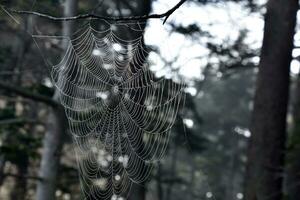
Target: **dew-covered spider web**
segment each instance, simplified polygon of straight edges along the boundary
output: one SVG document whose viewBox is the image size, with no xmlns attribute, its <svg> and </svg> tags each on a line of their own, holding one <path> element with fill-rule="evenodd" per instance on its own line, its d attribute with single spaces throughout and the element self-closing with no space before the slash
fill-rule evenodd
<svg viewBox="0 0 300 200">
<path fill-rule="evenodd" d="M 148 178 L 155 163 L 161 159 L 167 147 L 171 128 L 184 101 L 184 85 L 171 79 L 157 78 L 151 70 L 147 59 L 148 51 L 144 43 L 142 25 L 138 23 L 120 23 L 114 24 L 104 23 L 97 30 L 90 25 L 86 25 L 71 37 L 65 54 L 60 63 L 54 66 L 51 73 L 53 81 L 60 94 L 60 100 L 65 109 L 70 129 L 76 146 L 75 148 L 82 187 L 86 199 L 110 199 L 114 200 L 127 198 L 132 184 L 144 183 Z"/>
</svg>

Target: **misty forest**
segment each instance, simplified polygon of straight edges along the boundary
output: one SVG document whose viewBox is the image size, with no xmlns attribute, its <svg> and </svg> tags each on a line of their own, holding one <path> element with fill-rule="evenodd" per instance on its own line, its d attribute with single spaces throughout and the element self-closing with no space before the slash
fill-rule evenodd
<svg viewBox="0 0 300 200">
<path fill-rule="evenodd" d="M 300 25 L 299 0 L 25 0 L 0 0 L 0 200 L 300 200 Z"/>
</svg>

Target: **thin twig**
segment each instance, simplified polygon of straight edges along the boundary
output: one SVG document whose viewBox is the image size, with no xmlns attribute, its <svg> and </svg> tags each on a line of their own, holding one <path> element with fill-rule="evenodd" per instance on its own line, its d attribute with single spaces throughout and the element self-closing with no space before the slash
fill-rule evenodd
<svg viewBox="0 0 300 200">
<path fill-rule="evenodd" d="M 30 179 L 39 181 L 43 181 L 43 178 L 35 176 L 21 175 L 10 173 L 5 173 L 4 176 L 7 177 L 22 178 L 26 179 Z"/>
<path fill-rule="evenodd" d="M 27 98 L 31 99 L 35 101 L 42 102 L 54 107 L 57 107 L 61 105 L 57 102 L 53 100 L 49 97 L 43 95 L 37 94 L 32 93 L 23 88 L 19 88 L 0 81 L 0 89 L 3 89 L 21 96 Z"/>
<path fill-rule="evenodd" d="M 34 119 L 18 118 L 12 118 L 14 119 L 10 119 L 0 120 L 0 125 L 4 125 L 19 124 L 43 124 L 42 122 Z"/>
<path fill-rule="evenodd" d="M 2 5 L 0 5 L 3 10 L 18 14 L 33 15 L 50 20 L 55 21 L 67 21 L 83 19 L 98 19 L 112 21 L 137 21 L 149 19 L 155 19 L 164 18 L 163 24 L 164 23 L 165 23 L 168 18 L 184 3 L 188 0 L 180 0 L 176 5 L 169 10 L 161 14 L 154 14 L 138 16 L 133 16 L 121 17 L 123 16 L 118 17 L 114 17 L 102 16 L 91 13 L 78 15 L 69 17 L 60 17 L 52 16 L 47 14 L 31 11 L 24 11 L 12 9 L 6 7 Z"/>
</svg>

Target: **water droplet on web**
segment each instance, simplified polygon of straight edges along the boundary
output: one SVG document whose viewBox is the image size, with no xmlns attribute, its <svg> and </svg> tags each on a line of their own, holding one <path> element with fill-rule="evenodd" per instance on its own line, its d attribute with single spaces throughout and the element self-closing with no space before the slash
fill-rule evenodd
<svg viewBox="0 0 300 200">
<path fill-rule="evenodd" d="M 130 96 L 127 92 L 124 96 L 125 99 L 129 99 L 130 97 Z"/>
<path fill-rule="evenodd" d="M 117 195 L 113 194 L 111 198 L 111 200 L 117 200 Z"/>
<path fill-rule="evenodd" d="M 122 46 L 120 44 L 116 43 L 113 44 L 113 49 L 116 51 L 121 51 L 122 50 Z"/>
<path fill-rule="evenodd" d="M 117 85 L 113 86 L 112 90 L 114 94 L 118 94 L 119 92 L 119 87 L 120 86 Z"/>
<path fill-rule="evenodd" d="M 238 199 L 243 199 L 244 197 L 245 196 L 241 193 L 237 193 L 237 195 L 236 195 Z"/>
<path fill-rule="evenodd" d="M 110 155 L 108 155 L 107 158 L 108 161 L 112 161 L 113 159 L 114 158 Z"/>
<path fill-rule="evenodd" d="M 152 105 L 148 105 L 147 104 L 146 109 L 149 111 L 153 110 L 153 106 Z"/>
<path fill-rule="evenodd" d="M 112 65 L 108 64 L 103 64 L 103 68 L 109 70 L 107 69 L 112 69 L 113 68 Z"/>
<path fill-rule="evenodd" d="M 116 175 L 115 178 L 116 181 L 119 181 L 121 179 L 120 175 Z"/>
<path fill-rule="evenodd" d="M 128 165 L 129 158 L 126 154 L 123 158 L 123 166 L 126 168 Z"/>
<path fill-rule="evenodd" d="M 101 56 L 102 54 L 100 50 L 98 49 L 94 49 L 92 52 L 93 55 L 96 56 Z"/>
<path fill-rule="evenodd" d="M 212 192 L 207 192 L 206 195 L 207 198 L 212 198 L 213 195 Z"/>
<path fill-rule="evenodd" d="M 119 162 L 123 162 L 123 156 L 120 156 L 118 159 Z"/>
</svg>

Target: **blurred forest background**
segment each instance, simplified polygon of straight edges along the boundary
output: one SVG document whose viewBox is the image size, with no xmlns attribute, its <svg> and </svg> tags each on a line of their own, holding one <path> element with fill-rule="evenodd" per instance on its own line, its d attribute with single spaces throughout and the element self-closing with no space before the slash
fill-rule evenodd
<svg viewBox="0 0 300 200">
<path fill-rule="evenodd" d="M 298 0 L 188 0 L 162 24 L 164 19 L 148 19 L 145 28 L 145 45 L 150 52 L 148 57 L 154 72 L 165 78 L 173 78 L 168 76 L 169 72 L 177 71 L 187 83 L 185 108 L 173 128 L 167 154 L 154 170 L 149 180 L 141 186 L 133 187 L 129 200 L 194 200 L 198 199 L 229 200 L 300 200 L 300 79 L 299 75 L 300 37 L 299 27 L 296 22 L 299 4 Z M 7 8 L 40 12 L 55 16 L 73 16 L 90 12 L 104 16 L 139 16 L 165 12 L 179 1 L 149 0 L 1 0 L 2 9 L 0 15 L 0 200 L 55 200 L 85 199 L 80 189 L 78 172 L 72 142 L 63 108 L 58 102 L 57 94 L 49 76 L 50 65 L 47 60 L 59 63 L 66 47 L 64 43 L 48 39 L 41 41 L 34 40 L 31 34 L 48 35 L 71 35 L 76 31 L 78 20 L 65 22 L 49 20 L 33 15 L 22 15 L 7 11 Z M 169 50 L 164 49 L 162 43 L 167 37 Z"/>
</svg>

